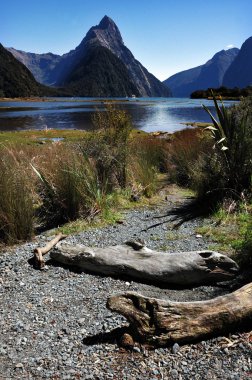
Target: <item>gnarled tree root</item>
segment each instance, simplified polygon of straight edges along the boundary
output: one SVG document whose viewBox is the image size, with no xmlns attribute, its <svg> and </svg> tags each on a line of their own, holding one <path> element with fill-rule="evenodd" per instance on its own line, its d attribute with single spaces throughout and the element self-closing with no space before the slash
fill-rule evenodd
<svg viewBox="0 0 252 380">
<path fill-rule="evenodd" d="M 130 323 L 130 331 L 133 331 L 134 336 L 138 341 L 156 346 L 166 346 L 177 342 L 181 344 L 203 340 L 209 337 L 227 334 L 238 329 L 252 329 L 252 283 L 249 284 L 230 294 L 205 301 L 189 302 L 177 302 L 145 297 L 135 293 L 127 293 L 119 295 L 115 295 L 108 298 L 107 306 L 110 310 L 122 314 Z"/>
</svg>

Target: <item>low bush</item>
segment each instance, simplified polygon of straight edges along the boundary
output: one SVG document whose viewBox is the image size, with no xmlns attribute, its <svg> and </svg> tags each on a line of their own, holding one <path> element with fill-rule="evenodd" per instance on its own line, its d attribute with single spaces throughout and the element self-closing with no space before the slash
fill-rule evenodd
<svg viewBox="0 0 252 380">
<path fill-rule="evenodd" d="M 33 232 L 55 227 L 78 218 L 92 219 L 98 214 L 112 218 L 109 211 L 120 202 L 120 194 L 125 193 L 130 198 L 132 192 L 149 196 L 154 192 L 156 181 L 156 173 L 164 164 L 162 142 L 147 137 L 141 138 L 137 135 L 131 133 L 131 122 L 125 111 L 115 110 L 110 104 L 105 112 L 96 114 L 94 122 L 96 127 L 95 131 L 85 135 L 84 139 L 79 142 L 67 143 L 63 142 L 53 143 L 49 141 L 44 144 L 39 144 L 31 146 L 22 144 L 12 145 L 11 149 L 1 148 L 0 171 L 1 169 L 0 188 L 1 195 L 0 204 L 0 239 L 11 242 L 28 239 L 32 236 Z"/>
<path fill-rule="evenodd" d="M 252 270 L 252 216 L 250 217 L 250 221 L 248 224 L 244 240 L 238 252 L 237 259 L 240 265 L 244 268 L 248 270 Z"/>
<path fill-rule="evenodd" d="M 31 238 L 33 231 L 34 213 L 33 182 L 31 174 L 27 169 L 27 165 L 24 152 L 6 148 L 1 151 L 0 164 L 0 195 L 0 238 L 7 243 L 11 243 Z"/>
<path fill-rule="evenodd" d="M 132 128 L 131 120 L 126 112 L 115 108 L 112 104 L 107 103 L 105 111 L 96 113 L 93 118 L 93 123 L 95 128 L 95 132 L 91 133 L 82 147 L 82 150 L 84 154 L 92 159 L 95 164 L 98 177 L 101 186 L 106 186 L 109 192 L 116 188 L 125 188 L 127 184 L 127 170 L 129 154 L 129 141 Z"/>
<path fill-rule="evenodd" d="M 203 158 L 211 148 L 209 139 L 208 139 L 200 128 L 195 129 L 191 129 L 187 129 L 174 133 L 167 152 L 167 169 L 171 182 L 177 183 L 178 185 L 188 187 L 192 187 L 195 175 L 198 170 L 195 170 L 198 165 L 198 162 L 202 160 Z"/>
<path fill-rule="evenodd" d="M 213 148 L 210 154 L 209 153 L 201 167 L 201 170 L 204 174 L 201 181 L 198 181 L 199 188 L 197 191 L 200 196 L 212 194 L 214 199 L 221 201 L 226 198 L 241 200 L 244 195 L 251 196 L 252 164 L 252 103 L 250 99 L 246 100 L 239 105 L 226 109 L 223 104 L 219 105 L 214 97 L 214 103 L 218 119 L 217 121 L 208 109 L 204 107 L 210 116 L 214 125 L 206 128 L 210 133 L 213 139 Z"/>
<path fill-rule="evenodd" d="M 155 191 L 157 187 L 157 174 L 160 172 L 166 172 L 166 154 L 167 142 L 161 139 L 146 135 L 142 136 L 137 136 L 132 139 L 130 146 L 130 153 L 128 169 L 128 176 L 129 180 L 128 182 L 134 193 L 144 194 L 145 196 L 150 197 Z"/>
</svg>

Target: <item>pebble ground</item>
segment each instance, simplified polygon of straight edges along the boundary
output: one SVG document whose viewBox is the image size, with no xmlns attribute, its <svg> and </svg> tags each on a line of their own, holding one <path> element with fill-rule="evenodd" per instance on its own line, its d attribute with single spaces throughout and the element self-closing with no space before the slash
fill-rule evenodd
<svg viewBox="0 0 252 380">
<path fill-rule="evenodd" d="M 109 295 L 126 291 L 135 291 L 148 296 L 183 301 L 210 299 L 218 295 L 230 292 L 230 286 L 204 286 L 183 290 L 162 289 L 149 285 L 83 273 L 59 265 L 48 260 L 46 270 L 42 271 L 35 270 L 29 260 L 33 255 L 33 249 L 51 239 L 45 234 L 37 237 L 34 241 L 8 249 L 0 254 L 0 380 L 33 379 L 69 380 L 76 379 L 123 379 L 127 380 L 186 379 L 225 379 L 243 380 L 252 379 L 252 333 L 238 333 L 225 337 L 220 337 L 191 345 L 167 347 L 153 350 L 136 345 L 131 352 L 116 345 L 116 329 L 128 325 L 122 316 L 111 313 L 106 307 L 106 300 Z M 168 222 L 144 232 L 145 228 L 157 222 L 154 216 L 164 214 L 170 206 L 169 201 L 154 208 L 138 209 L 127 212 L 124 216 L 123 223 L 103 228 L 90 230 L 67 238 L 72 243 L 80 242 L 90 246 L 103 246 L 121 243 L 129 239 L 142 238 L 149 247 L 169 251 L 178 251 L 204 249 L 208 247 L 209 242 L 198 236 L 195 229 L 209 221 L 203 220 L 196 220 L 185 223 L 176 231 L 172 230 L 169 218 L 157 219 Z"/>
</svg>

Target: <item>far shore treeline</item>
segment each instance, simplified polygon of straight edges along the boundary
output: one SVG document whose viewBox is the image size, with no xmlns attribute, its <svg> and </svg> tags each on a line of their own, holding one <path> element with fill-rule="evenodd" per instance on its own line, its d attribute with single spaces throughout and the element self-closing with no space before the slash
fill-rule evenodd
<svg viewBox="0 0 252 380">
<path fill-rule="evenodd" d="M 199 99 L 203 98 L 212 99 L 212 92 L 215 96 L 220 97 L 224 99 L 228 99 L 233 100 L 231 99 L 237 100 L 244 97 L 252 96 L 252 86 L 248 86 L 245 88 L 239 88 L 237 87 L 233 88 L 229 88 L 222 86 L 218 88 L 209 88 L 206 90 L 198 90 L 191 93 L 191 99 Z"/>
</svg>

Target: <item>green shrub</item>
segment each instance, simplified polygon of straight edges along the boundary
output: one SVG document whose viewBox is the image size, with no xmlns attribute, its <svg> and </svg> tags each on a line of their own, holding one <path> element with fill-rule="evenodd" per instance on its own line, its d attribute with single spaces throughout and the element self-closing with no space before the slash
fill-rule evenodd
<svg viewBox="0 0 252 380">
<path fill-rule="evenodd" d="M 27 167 L 25 164 L 23 152 L 20 153 L 13 150 L 5 149 L 1 151 L 0 164 L 0 170 L 1 174 L 0 179 L 0 235 L 1 239 L 8 243 L 11 243 L 32 238 L 34 224 L 33 211 L 33 206 L 32 179 L 28 172 Z"/>
<path fill-rule="evenodd" d="M 247 269 L 252 269 L 252 216 L 248 225 L 244 240 L 244 241 L 238 255 L 238 258 L 239 264 L 243 267 Z"/>
<path fill-rule="evenodd" d="M 202 161 L 202 158 L 209 149 L 210 146 L 209 141 L 204 135 L 202 130 L 198 128 L 199 129 L 187 129 L 174 133 L 173 137 L 171 141 L 167 156 L 167 170 L 171 181 L 176 183 L 181 186 L 191 187 L 194 180 L 193 178 L 196 172 L 195 168 L 198 164 L 198 160 Z"/>
<path fill-rule="evenodd" d="M 51 228 L 62 224 L 68 221 L 76 219 L 80 214 L 81 204 L 80 183 L 78 176 L 78 172 L 80 164 L 73 152 L 63 149 L 57 152 L 55 148 L 55 155 L 51 161 L 46 159 L 38 164 L 34 163 L 31 165 L 37 175 L 39 180 L 37 188 L 40 200 L 40 206 L 37 210 L 37 215 L 39 223 L 43 228 Z"/>
<path fill-rule="evenodd" d="M 97 112 L 93 118 L 93 123 L 96 130 L 94 133 L 90 134 L 90 136 L 82 146 L 83 153 L 94 160 L 99 181 L 102 187 L 106 186 L 108 191 L 111 191 L 116 188 L 125 188 L 127 184 L 127 168 L 129 152 L 129 140 L 132 127 L 130 119 L 126 112 L 115 108 L 112 104 L 108 103 L 104 112 Z"/>
<path fill-rule="evenodd" d="M 39 180 L 38 190 L 40 199 L 40 206 L 38 209 L 38 218 L 43 228 L 54 227 L 81 217 L 88 217 L 95 214 L 101 210 L 101 205 L 104 192 L 102 187 L 99 182 L 95 165 L 93 164 L 92 160 L 85 156 L 82 152 L 78 152 L 76 148 L 58 145 L 60 146 L 52 146 L 45 150 L 45 155 L 37 157 L 32 166 Z"/>
<path fill-rule="evenodd" d="M 157 187 L 157 175 L 159 171 L 164 172 L 166 163 L 165 162 L 165 154 L 166 142 L 163 140 L 158 138 L 154 138 L 150 136 L 136 136 L 131 140 L 130 151 L 129 166 L 128 171 L 129 179 L 129 183 L 132 189 L 134 194 L 143 194 L 149 198 L 155 191 Z"/>
<path fill-rule="evenodd" d="M 252 126 L 251 122 L 252 108 L 252 104 L 251 100 L 247 100 L 239 105 L 227 110 L 223 104 L 220 106 L 214 97 L 214 102 L 218 120 L 216 120 L 209 110 L 204 106 L 211 118 L 213 125 L 206 128 L 211 133 L 214 143 L 212 152 L 206 157 L 205 162 L 200 169 L 208 174 L 201 179 L 206 183 L 199 183 L 199 188 L 204 189 L 199 192 L 201 196 L 212 193 L 216 199 L 220 200 L 227 197 L 240 200 L 244 193 L 251 195 L 252 158 Z"/>
</svg>

